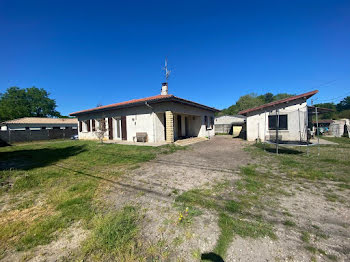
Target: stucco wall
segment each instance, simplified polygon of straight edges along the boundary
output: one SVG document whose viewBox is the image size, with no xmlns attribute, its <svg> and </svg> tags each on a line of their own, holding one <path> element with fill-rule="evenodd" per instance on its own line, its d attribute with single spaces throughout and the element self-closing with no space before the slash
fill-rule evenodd
<svg viewBox="0 0 350 262">
<path fill-rule="evenodd" d="M 245 120 L 245 118 L 244 116 L 236 115 L 238 116 L 228 115 L 223 115 L 225 116 L 216 117 L 215 120 L 215 125 L 220 124 L 234 124 L 232 123 L 239 124 L 243 124 Z"/>
<path fill-rule="evenodd" d="M 144 114 L 135 114 L 129 115 L 126 117 L 127 127 L 127 140 L 129 141 L 133 141 L 136 136 L 137 131 L 138 132 L 146 132 L 148 136 L 148 141 L 151 142 L 155 142 L 155 124 L 154 113 L 150 112 L 152 113 Z"/>
<path fill-rule="evenodd" d="M 257 113 L 251 114 L 247 116 L 246 125 L 247 123 L 247 141 L 254 141 L 259 138 L 262 141 L 275 139 L 276 135 L 276 130 L 269 130 L 268 125 L 268 115 L 276 115 L 276 109 L 279 109 L 279 115 L 287 115 L 288 121 L 288 130 L 279 130 L 278 135 L 281 140 L 290 141 L 299 141 L 301 136 L 302 140 L 305 141 L 307 136 L 307 123 L 308 119 L 307 112 L 307 105 L 305 100 L 301 99 L 287 106 L 285 105 L 276 106 L 275 108 L 269 108 L 265 111 L 260 111 Z"/>
<path fill-rule="evenodd" d="M 171 102 L 164 102 L 160 103 L 139 106 L 101 112 L 90 113 L 78 116 L 78 121 L 85 121 L 89 119 L 96 119 L 106 118 L 106 122 L 108 117 L 117 118 L 122 116 L 126 116 L 127 128 L 127 140 L 131 142 L 136 135 L 136 132 L 147 132 L 149 142 L 155 142 L 164 141 L 165 136 L 164 133 L 164 118 L 162 114 L 166 111 L 171 111 L 175 114 L 188 115 L 189 127 L 189 134 L 192 136 L 214 136 L 214 128 L 211 130 L 206 130 L 204 123 L 204 116 L 214 117 L 214 112 L 207 110 L 187 105 Z M 92 132 L 85 132 L 79 132 L 79 139 L 98 139 Z M 174 124 L 175 137 L 177 137 L 177 120 L 175 117 Z M 183 119 L 182 130 L 184 135 L 185 132 L 184 117 Z M 115 120 L 113 120 L 113 129 L 116 133 Z M 115 132 L 112 139 L 117 140 Z M 105 139 L 108 139 L 108 132 L 106 132 Z"/>
</svg>

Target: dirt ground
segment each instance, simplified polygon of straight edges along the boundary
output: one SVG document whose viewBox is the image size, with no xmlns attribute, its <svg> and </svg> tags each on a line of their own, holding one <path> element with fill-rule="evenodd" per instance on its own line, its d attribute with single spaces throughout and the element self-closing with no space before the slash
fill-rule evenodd
<svg viewBox="0 0 350 262">
<path fill-rule="evenodd" d="M 176 196 L 191 189 L 205 186 L 209 187 L 222 181 L 240 179 L 237 174 L 239 167 L 248 163 L 250 155 L 242 150 L 246 142 L 239 140 L 227 139 L 223 137 L 213 137 L 210 141 L 201 142 L 191 146 L 186 150 L 181 150 L 169 155 L 161 155 L 154 160 L 146 163 L 121 180 L 124 184 L 110 190 L 108 197 L 114 204 L 117 209 L 125 205 L 135 204 L 141 206 L 145 212 L 145 222 L 143 226 L 143 234 L 145 239 L 151 243 L 163 242 L 167 244 L 162 249 L 174 251 L 174 241 L 176 249 L 172 258 L 183 259 L 183 261 L 193 261 L 192 252 L 210 252 L 214 248 L 219 232 L 216 215 L 208 212 L 197 218 L 190 228 L 173 227 L 178 217 L 178 210 L 173 207 Z"/>
<path fill-rule="evenodd" d="M 116 210 L 125 205 L 134 204 L 140 206 L 145 215 L 142 230 L 144 245 L 159 243 L 159 253 L 167 254 L 170 261 L 200 261 L 201 254 L 213 251 L 220 232 L 218 225 L 218 217 L 216 213 L 206 210 L 200 216 L 196 216 L 190 226 L 182 227 L 176 224 L 179 214 L 178 210 L 174 206 L 175 198 L 182 193 L 191 189 L 209 187 L 224 181 L 233 181 L 240 179 L 239 172 L 239 167 L 252 163 L 259 164 L 263 159 L 252 158 L 244 149 L 248 142 L 234 139 L 223 136 L 216 136 L 209 141 L 201 142 L 193 145 L 187 150 L 181 150 L 169 155 L 161 155 L 154 160 L 146 163 L 123 178 L 119 185 L 111 187 L 106 195 L 106 200 L 111 201 Z M 267 237 L 258 239 L 243 238 L 236 236 L 230 245 L 226 257 L 226 261 L 314 261 L 327 261 L 325 254 L 313 254 L 304 249 L 300 237 L 300 228 L 322 228 L 325 237 L 320 240 L 318 246 L 328 254 L 335 254 L 338 261 L 345 261 L 349 259 L 350 238 L 349 227 L 350 215 L 348 206 L 341 205 L 336 202 L 326 202 L 319 190 L 311 183 L 312 190 L 302 190 L 299 185 L 286 182 L 283 189 L 293 193 L 289 196 L 279 196 L 280 206 L 274 210 L 266 211 L 266 217 L 275 222 L 275 232 L 278 240 L 273 240 Z M 286 210 L 293 213 L 293 219 L 298 221 L 298 230 L 284 226 L 281 213 Z M 344 195 L 348 200 L 349 196 Z"/>
</svg>

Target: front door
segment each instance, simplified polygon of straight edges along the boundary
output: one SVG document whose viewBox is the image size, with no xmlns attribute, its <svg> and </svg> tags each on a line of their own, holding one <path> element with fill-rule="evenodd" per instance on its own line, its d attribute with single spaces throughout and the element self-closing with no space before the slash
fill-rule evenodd
<svg viewBox="0 0 350 262">
<path fill-rule="evenodd" d="M 113 140 L 113 123 L 112 118 L 108 118 L 108 128 L 109 136 L 109 140 Z"/>
<path fill-rule="evenodd" d="M 122 136 L 122 140 L 127 140 L 127 131 L 126 120 L 126 116 L 122 116 L 121 118 L 121 122 Z"/>
<path fill-rule="evenodd" d="M 182 130 L 181 119 L 181 115 L 177 115 L 177 120 L 178 134 L 178 138 L 182 137 Z"/>
</svg>

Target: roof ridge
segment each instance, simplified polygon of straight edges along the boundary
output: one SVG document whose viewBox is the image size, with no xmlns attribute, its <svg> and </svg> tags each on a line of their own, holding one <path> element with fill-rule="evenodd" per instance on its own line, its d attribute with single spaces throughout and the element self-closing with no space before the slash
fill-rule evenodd
<svg viewBox="0 0 350 262">
<path fill-rule="evenodd" d="M 126 105 L 130 105 L 138 103 L 151 101 L 156 100 L 168 99 L 171 98 L 180 100 L 185 101 L 189 103 L 191 103 L 195 105 L 205 107 L 213 110 L 217 110 L 217 109 L 207 106 L 188 100 L 172 95 L 173 94 L 163 95 L 159 94 L 159 95 L 152 96 L 144 98 L 130 100 L 111 104 L 99 107 L 95 107 L 90 109 L 83 110 L 70 113 L 70 115 L 76 115 L 78 114 L 91 112 L 105 109 L 109 109 L 120 106 Z"/>
</svg>

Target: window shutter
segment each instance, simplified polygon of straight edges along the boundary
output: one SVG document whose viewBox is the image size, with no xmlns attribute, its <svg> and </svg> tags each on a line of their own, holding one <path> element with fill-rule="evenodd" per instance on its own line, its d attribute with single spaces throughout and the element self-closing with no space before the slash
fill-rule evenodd
<svg viewBox="0 0 350 262">
<path fill-rule="evenodd" d="M 92 131 L 96 131 L 95 124 L 95 119 L 92 119 Z"/>
<path fill-rule="evenodd" d="M 82 132 L 82 121 L 79 121 L 79 132 Z"/>
<path fill-rule="evenodd" d="M 87 120 L 87 131 L 90 132 L 91 131 L 90 124 L 90 120 Z"/>
</svg>

